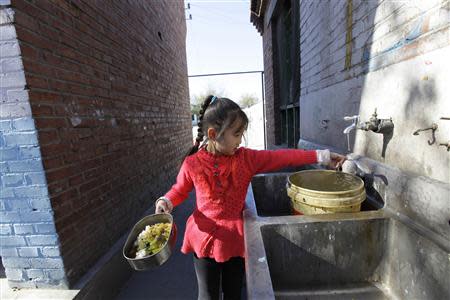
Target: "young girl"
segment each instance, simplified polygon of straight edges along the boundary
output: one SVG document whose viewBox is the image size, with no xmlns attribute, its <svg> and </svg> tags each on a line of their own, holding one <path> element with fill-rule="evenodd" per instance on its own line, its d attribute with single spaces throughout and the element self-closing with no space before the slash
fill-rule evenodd
<svg viewBox="0 0 450 300">
<path fill-rule="evenodd" d="M 240 299 L 244 270 L 244 262 L 243 209 L 248 186 L 254 174 L 277 170 L 284 167 L 318 163 L 329 164 L 331 168 L 342 163 L 345 157 L 326 150 L 308 151 L 292 149 L 270 151 L 266 150 L 260 151 L 239 147 L 244 132 L 248 124 L 248 118 L 236 103 L 229 99 L 210 96 L 205 99 L 199 116 L 198 133 L 195 144 L 181 166 L 176 182 L 167 193 L 156 201 L 156 213 L 169 212 L 187 198 L 190 191 L 195 187 L 196 193 L 196 208 L 187 221 L 184 240 L 181 250 L 185 254 L 194 252 L 194 264 L 198 282 L 199 299 L 219 299 L 220 278 L 222 275 L 222 289 L 225 299 Z M 202 144 L 204 134 L 206 138 Z"/>
</svg>

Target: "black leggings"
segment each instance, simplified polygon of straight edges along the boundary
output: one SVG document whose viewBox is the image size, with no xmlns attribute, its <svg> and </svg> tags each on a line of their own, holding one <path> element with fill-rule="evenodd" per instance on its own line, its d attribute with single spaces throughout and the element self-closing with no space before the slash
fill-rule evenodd
<svg viewBox="0 0 450 300">
<path fill-rule="evenodd" d="M 224 300 L 233 299 L 241 299 L 241 292 L 243 283 L 244 267 L 244 259 L 240 257 L 234 257 L 227 261 L 222 263 L 217 263 L 214 259 L 208 258 L 198 258 L 194 253 L 194 263 L 198 284 L 198 300 L 213 300 L 220 299 L 219 294 L 220 280 L 222 274 L 222 286 L 223 298 Z"/>
</svg>

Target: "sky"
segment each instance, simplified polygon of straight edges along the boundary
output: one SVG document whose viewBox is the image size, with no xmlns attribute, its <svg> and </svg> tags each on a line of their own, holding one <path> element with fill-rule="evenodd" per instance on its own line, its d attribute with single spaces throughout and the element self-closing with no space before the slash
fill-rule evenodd
<svg viewBox="0 0 450 300">
<path fill-rule="evenodd" d="M 187 49 L 188 75 L 252 71 L 263 71 L 263 61 L 262 38 L 250 21 L 250 0 L 185 0 L 186 17 L 192 16 L 192 20 L 186 20 L 187 26 L 187 35 L 186 39 Z M 196 95 L 205 93 L 209 87 L 221 93 L 217 96 L 227 97 L 238 102 L 241 97 L 246 94 L 251 94 L 261 100 L 261 73 L 254 74 L 234 75 L 189 78 L 189 86 L 191 99 Z M 189 3 L 191 9 L 187 9 Z"/>
</svg>

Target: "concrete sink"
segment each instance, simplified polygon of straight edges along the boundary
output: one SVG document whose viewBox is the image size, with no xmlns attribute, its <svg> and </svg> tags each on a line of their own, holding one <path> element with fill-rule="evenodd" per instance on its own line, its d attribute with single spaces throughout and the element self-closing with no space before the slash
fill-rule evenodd
<svg viewBox="0 0 450 300">
<path fill-rule="evenodd" d="M 255 177 L 248 191 L 244 221 L 246 248 L 246 266 L 247 294 L 249 299 L 442 299 L 450 294 L 450 255 L 446 245 L 439 244 L 427 238 L 427 232 L 410 224 L 406 224 L 384 209 L 377 209 L 377 204 L 366 206 L 366 211 L 354 213 L 302 216 L 291 216 L 289 202 L 284 186 L 287 173 L 275 173 Z"/>
<path fill-rule="evenodd" d="M 252 189 L 256 208 L 258 216 L 264 217 L 275 216 L 287 216 L 292 215 L 291 208 L 291 201 L 287 194 L 286 187 L 287 178 L 293 173 L 272 173 L 270 174 L 263 174 L 255 176 L 252 181 Z M 377 196 L 370 192 L 367 193 L 368 198 L 362 203 L 361 208 L 362 211 L 376 210 L 382 207 L 384 204 L 379 201 Z"/>
</svg>

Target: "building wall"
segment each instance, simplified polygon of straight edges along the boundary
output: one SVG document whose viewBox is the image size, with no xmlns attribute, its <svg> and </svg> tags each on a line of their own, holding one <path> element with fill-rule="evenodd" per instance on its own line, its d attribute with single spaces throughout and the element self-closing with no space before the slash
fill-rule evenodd
<svg viewBox="0 0 450 300">
<path fill-rule="evenodd" d="M 14 10 L 3 6 L 0 10 L 0 26 L 1 72 L 0 89 L 1 97 L 0 124 L 0 239 L 2 263 L 11 285 L 18 285 L 22 287 L 68 287 L 59 247 L 60 243 L 56 231 L 54 221 L 38 139 L 38 133 L 33 119 L 22 61 L 14 24 Z"/>
<path fill-rule="evenodd" d="M 2 105 L 2 126 L 14 129 L 14 120 L 21 109 L 21 103 L 30 103 L 28 131 L 33 132 L 31 124 L 35 124 L 37 139 L 33 149 L 41 154 L 32 161 L 42 163 L 45 173 L 42 195 L 47 193 L 52 208 L 45 207 L 45 212 L 53 216 L 59 242 L 54 242 L 64 265 L 64 277 L 71 286 L 150 208 L 156 198 L 165 192 L 174 181 L 181 159 L 192 143 L 185 46 L 186 27 L 183 2 L 167 1 L 98 2 L 88 1 L 43 1 L 12 1 L 10 8 L 14 12 L 15 22 L 13 27 L 16 31 L 21 58 L 16 61 L 23 74 L 21 86 L 14 86 L 17 97 L 3 98 L 13 92 L 2 90 L 2 100 L 7 99 L 9 112 L 5 113 Z M 51 280 L 45 271 L 42 277 L 33 281 L 53 287 L 61 283 Z M 34 207 L 2 207 L 11 215 L 19 211 L 32 212 Z M 13 220 L 5 227 L 12 239 L 17 235 L 13 230 L 15 222 L 22 224 L 26 219 Z M 13 284 L 20 286 L 29 278 L 22 273 Z M 41 265 L 34 268 L 38 271 L 47 268 L 48 261 L 43 260 Z M 12 187 L 12 201 L 17 201 L 17 187 Z M 9 268 L 24 269 L 21 265 L 6 265 L 7 273 Z M 17 142 L 6 146 L 17 149 L 23 147 Z M 17 158 L 23 165 L 27 160 L 18 154 Z M 6 169 L 8 177 L 12 169 Z"/>
<path fill-rule="evenodd" d="M 301 115 L 301 140 L 336 148 L 343 152 L 354 152 L 409 172 L 450 183 L 449 156 L 445 148 L 438 145 L 450 141 L 450 121 L 440 119 L 450 115 L 450 91 L 448 84 L 450 77 L 448 72 L 450 51 L 450 2 L 445 0 L 421 1 L 301 1 L 300 11 L 301 25 L 301 95 L 300 99 Z M 342 131 L 352 123 L 343 120 L 344 116 L 360 115 L 361 121 L 368 121 L 376 108 L 379 118 L 392 118 L 395 127 L 392 138 L 383 140 L 383 134 L 358 130 L 350 134 L 350 150 L 347 149 L 347 140 Z M 436 142 L 431 146 L 426 142 L 431 139 L 431 131 L 423 132 L 416 136 L 412 133 L 419 128 L 429 127 L 435 122 L 439 129 L 435 132 Z M 320 126 L 326 119 L 329 126 Z"/>
<path fill-rule="evenodd" d="M 272 38 L 272 30 L 270 24 L 269 27 L 264 30 L 263 34 L 264 74 L 264 82 L 265 104 L 265 113 L 266 123 L 265 121 L 266 131 L 267 147 L 270 148 L 275 144 L 275 132 L 276 130 L 275 121 L 274 88 L 274 74 L 273 65 Z"/>
</svg>

